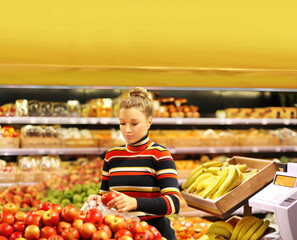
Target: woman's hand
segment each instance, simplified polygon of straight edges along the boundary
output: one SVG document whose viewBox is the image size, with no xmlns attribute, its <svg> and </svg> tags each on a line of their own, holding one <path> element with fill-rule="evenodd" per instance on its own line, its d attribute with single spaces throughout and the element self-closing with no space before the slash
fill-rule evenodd
<svg viewBox="0 0 297 240">
<path fill-rule="evenodd" d="M 119 213 L 122 212 L 126 212 L 137 209 L 137 203 L 136 199 L 122 193 L 112 190 L 110 190 L 117 194 L 117 197 L 108 202 L 107 207 L 110 208 L 116 207 L 116 208 Z"/>
<path fill-rule="evenodd" d="M 89 196 L 86 202 L 89 203 L 92 201 L 96 201 L 97 206 L 99 203 L 100 205 L 101 200 L 101 196 L 99 195 L 89 195 Z"/>
</svg>

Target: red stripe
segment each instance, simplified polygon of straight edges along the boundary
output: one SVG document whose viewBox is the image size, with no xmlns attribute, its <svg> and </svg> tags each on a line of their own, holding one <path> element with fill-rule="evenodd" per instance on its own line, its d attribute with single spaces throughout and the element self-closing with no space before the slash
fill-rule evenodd
<svg viewBox="0 0 297 240">
<path fill-rule="evenodd" d="M 102 176 L 102 180 L 104 180 L 108 181 L 109 179 L 110 178 L 106 176 Z"/>
<path fill-rule="evenodd" d="M 140 220 L 146 221 L 152 219 L 160 217 L 163 217 L 163 215 L 155 215 L 151 216 L 142 216 L 144 217 L 139 216 Z"/>
<path fill-rule="evenodd" d="M 167 174 L 162 174 L 157 177 L 158 180 L 164 178 L 172 178 L 177 179 L 177 175 L 169 173 Z"/>
<path fill-rule="evenodd" d="M 161 196 L 162 195 L 158 192 L 140 192 L 124 191 L 120 191 L 123 193 L 131 197 L 138 198 L 156 198 Z"/>
<path fill-rule="evenodd" d="M 145 172 L 113 172 L 115 173 L 111 173 L 110 176 L 127 176 L 132 175 L 136 176 L 145 175 L 149 175 L 155 177 L 155 175 L 151 173 Z"/>
<path fill-rule="evenodd" d="M 166 215 L 168 215 L 171 211 L 171 206 L 169 201 L 166 197 L 162 197 L 165 201 L 167 206 L 167 210 Z"/>
</svg>

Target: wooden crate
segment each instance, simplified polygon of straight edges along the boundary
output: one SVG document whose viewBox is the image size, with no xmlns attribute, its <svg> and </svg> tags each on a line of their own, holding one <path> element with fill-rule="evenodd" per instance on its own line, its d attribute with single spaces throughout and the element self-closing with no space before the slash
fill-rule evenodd
<svg viewBox="0 0 297 240">
<path fill-rule="evenodd" d="M 205 199 L 200 196 L 190 193 L 186 192 L 186 190 L 182 191 L 182 195 L 186 201 L 189 206 L 209 213 L 224 218 L 229 215 L 234 211 L 246 203 L 248 199 L 272 181 L 278 168 L 277 164 L 273 161 L 265 160 L 264 159 L 248 158 L 235 156 L 227 161 L 231 164 L 247 164 L 249 169 L 259 169 L 258 173 L 257 173 L 252 177 L 246 180 L 241 184 L 223 196 L 214 200 L 210 199 Z"/>
<path fill-rule="evenodd" d="M 19 143 L 20 141 L 18 137 L 14 138 L 10 138 L 6 137 L 8 138 L 0 138 L 0 148 L 19 148 Z"/>
<path fill-rule="evenodd" d="M 54 137 L 22 137 L 21 142 L 21 148 L 60 148 L 62 144 L 61 143 L 61 139 Z"/>
<path fill-rule="evenodd" d="M 69 148 L 82 148 L 93 147 L 97 147 L 98 145 L 98 140 L 94 138 L 82 138 L 80 139 L 63 139 L 62 142 L 62 147 Z"/>
</svg>

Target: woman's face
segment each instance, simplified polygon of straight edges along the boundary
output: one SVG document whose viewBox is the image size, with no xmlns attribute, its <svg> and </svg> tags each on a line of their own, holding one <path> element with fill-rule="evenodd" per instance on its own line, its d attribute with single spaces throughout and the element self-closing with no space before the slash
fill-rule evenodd
<svg viewBox="0 0 297 240">
<path fill-rule="evenodd" d="M 124 108 L 119 111 L 119 113 L 120 129 L 123 136 L 124 136 L 125 140 L 128 144 L 132 144 L 138 141 L 147 134 L 147 132 L 152 122 L 152 118 L 147 119 L 145 115 L 139 110 L 136 108 L 132 108 L 126 109 Z"/>
</svg>

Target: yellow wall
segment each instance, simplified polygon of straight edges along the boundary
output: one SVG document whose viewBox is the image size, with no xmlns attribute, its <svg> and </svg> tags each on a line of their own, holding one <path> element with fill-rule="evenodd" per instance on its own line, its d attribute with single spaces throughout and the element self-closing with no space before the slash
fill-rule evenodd
<svg viewBox="0 0 297 240">
<path fill-rule="evenodd" d="M 262 87 L 297 88 L 297 60 L 296 1 L 225 1 L 183 0 L 117 1 L 113 0 L 105 1 L 67 1 L 33 1 L 5 1 L 0 8 L 0 84 L 51 84 L 74 85 L 119 85 L 174 86 L 181 85 L 201 87 Z M 239 70 L 229 74 L 232 69 Z"/>
</svg>

